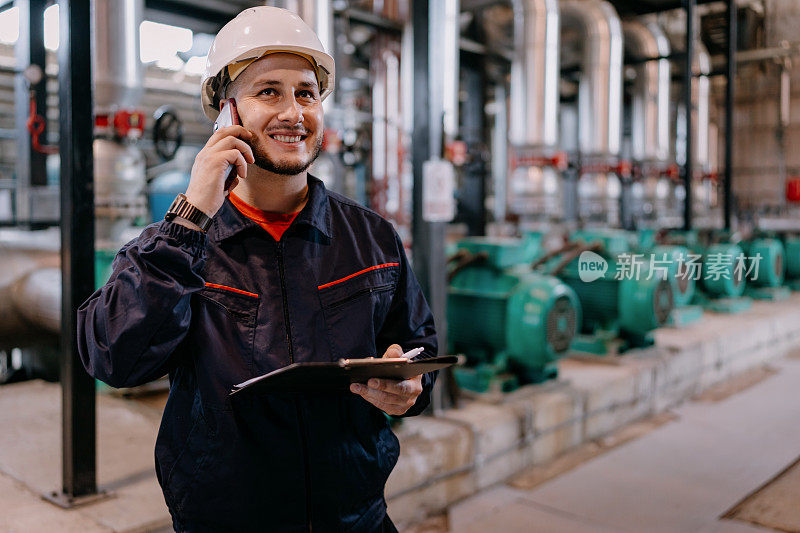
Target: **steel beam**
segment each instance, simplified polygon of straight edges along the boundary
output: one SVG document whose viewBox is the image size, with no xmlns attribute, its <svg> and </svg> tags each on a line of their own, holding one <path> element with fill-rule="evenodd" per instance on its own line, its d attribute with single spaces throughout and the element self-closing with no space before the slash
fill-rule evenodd
<svg viewBox="0 0 800 533">
<path fill-rule="evenodd" d="M 59 71 L 61 181 L 61 241 L 62 297 L 61 341 L 62 351 L 61 371 L 63 432 L 62 503 L 69 506 L 77 504 L 80 498 L 97 494 L 96 472 L 95 381 L 85 371 L 78 356 L 76 319 L 78 306 L 94 292 L 94 233 L 93 158 L 93 114 L 91 74 L 91 21 L 90 0 L 59 0 L 61 43 L 58 51 Z"/>
<path fill-rule="evenodd" d="M 430 107 L 429 80 L 429 0 L 413 0 L 412 5 L 413 47 L 413 91 L 414 99 L 412 149 L 413 187 L 412 196 L 412 246 L 414 269 L 425 295 L 430 298 L 430 289 L 428 265 L 429 253 L 429 232 L 423 216 L 423 164 L 431 157 L 430 140 L 431 135 L 429 119 Z"/>
<path fill-rule="evenodd" d="M 651 0 L 646 1 L 638 0 L 610 0 L 612 4 L 619 13 L 621 17 L 635 15 L 637 16 L 664 12 L 682 8 L 685 8 L 685 0 L 659 0 L 655 1 Z M 722 1 L 724 0 L 695 0 L 695 5 L 709 4 Z"/>
<path fill-rule="evenodd" d="M 446 292 L 446 279 L 444 245 L 446 224 L 426 222 L 423 215 L 423 164 L 429 159 L 440 156 L 443 134 L 442 123 L 434 124 L 431 119 L 432 95 L 441 94 L 431 87 L 431 69 L 441 67 L 431 61 L 431 36 L 435 30 L 430 23 L 431 17 L 436 17 L 434 10 L 438 8 L 427 0 L 415 0 L 412 4 L 413 50 L 413 127 L 412 150 L 413 183 L 412 206 L 412 245 L 414 270 L 435 317 L 440 354 L 447 353 Z M 443 392 L 448 386 L 448 372 L 442 372 L 432 400 L 434 412 L 447 406 Z"/>
<path fill-rule="evenodd" d="M 683 179 L 685 188 L 684 209 L 684 231 L 692 230 L 692 207 L 693 197 L 692 192 L 693 170 L 693 146 L 692 115 L 693 110 L 692 91 L 693 71 L 692 67 L 695 50 L 695 32 L 696 0 L 683 0 L 683 4 L 686 14 L 686 30 L 684 68 L 684 78 L 683 97 L 686 111 L 685 162 L 682 169 Z"/>
<path fill-rule="evenodd" d="M 462 54 L 461 67 L 463 89 L 467 96 L 466 100 L 461 105 L 461 137 L 467 146 L 467 161 L 462 168 L 462 183 L 459 189 L 457 221 L 466 222 L 469 236 L 481 236 L 486 234 L 486 191 L 487 167 L 482 156 L 487 144 L 485 137 L 485 69 L 480 59 L 474 56 L 468 58 L 469 54 Z"/>
<path fill-rule="evenodd" d="M 725 103 L 725 173 L 723 185 L 724 195 L 724 228 L 729 231 L 732 225 L 733 195 L 733 145 L 734 121 L 733 123 L 736 74 L 737 30 L 737 8 L 735 0 L 727 0 L 728 14 L 727 53 L 727 73 Z"/>
</svg>

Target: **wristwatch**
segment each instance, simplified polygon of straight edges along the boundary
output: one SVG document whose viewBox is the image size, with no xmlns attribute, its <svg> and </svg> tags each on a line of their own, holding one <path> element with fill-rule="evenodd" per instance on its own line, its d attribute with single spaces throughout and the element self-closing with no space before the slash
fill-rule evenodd
<svg viewBox="0 0 800 533">
<path fill-rule="evenodd" d="M 184 194 L 178 194 L 167 211 L 164 218 L 168 221 L 172 221 L 177 217 L 184 219 L 197 225 L 203 232 L 207 232 L 212 223 L 212 218 L 207 215 L 189 202 Z"/>
</svg>

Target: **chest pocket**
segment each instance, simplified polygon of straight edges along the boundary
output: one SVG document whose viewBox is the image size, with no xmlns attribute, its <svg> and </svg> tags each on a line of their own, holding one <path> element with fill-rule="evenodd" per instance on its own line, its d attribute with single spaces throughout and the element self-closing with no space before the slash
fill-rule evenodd
<svg viewBox="0 0 800 533">
<path fill-rule="evenodd" d="M 389 310 L 397 285 L 399 274 L 398 265 L 390 264 L 318 287 L 319 296 L 326 324 L 328 339 L 334 359 L 342 358 L 379 357 L 383 354 L 376 354 L 375 337 L 382 327 Z"/>
<path fill-rule="evenodd" d="M 201 298 L 212 304 L 216 305 L 219 309 L 223 311 L 231 318 L 243 324 L 247 327 L 255 327 L 258 308 L 260 298 L 257 294 L 242 290 L 216 284 L 206 283 L 205 288 L 198 293 Z"/>
<path fill-rule="evenodd" d="M 196 332 L 192 337 L 196 343 L 193 353 L 196 363 L 201 390 L 213 390 L 213 396 L 209 400 L 217 406 L 227 406 L 226 397 L 233 385 L 255 376 L 253 357 L 255 334 L 260 298 L 257 294 L 225 286 L 207 283 L 205 288 L 195 294 L 196 298 L 193 313 Z"/>
</svg>

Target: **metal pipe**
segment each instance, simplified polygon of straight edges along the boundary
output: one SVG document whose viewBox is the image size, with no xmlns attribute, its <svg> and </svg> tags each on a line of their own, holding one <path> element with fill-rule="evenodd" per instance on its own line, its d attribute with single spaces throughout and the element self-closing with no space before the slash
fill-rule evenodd
<svg viewBox="0 0 800 533">
<path fill-rule="evenodd" d="M 495 86 L 494 121 L 492 132 L 492 162 L 491 166 L 494 188 L 494 221 L 499 222 L 505 222 L 508 202 L 508 189 L 507 185 L 508 175 L 508 146 L 507 137 L 508 109 L 505 84 L 499 83 Z"/>
<path fill-rule="evenodd" d="M 603 0 L 566 0 L 561 2 L 561 26 L 577 28 L 584 39 L 583 46 L 582 71 L 578 97 L 579 103 L 578 147 L 582 157 L 598 157 L 616 156 L 620 153 L 621 133 L 622 71 L 623 57 L 623 33 L 619 17 L 611 4 Z"/>
<path fill-rule="evenodd" d="M 13 286 L 11 297 L 13 305 L 27 322 L 51 333 L 60 333 L 61 321 L 61 275 L 59 266 L 39 269 L 28 273 Z"/>
<path fill-rule="evenodd" d="M 460 47 L 459 43 L 460 29 L 459 21 L 460 9 L 460 0 L 438 0 L 444 4 L 442 9 L 436 9 L 443 17 L 443 24 L 440 28 L 442 38 L 440 50 L 442 62 L 442 92 L 444 100 L 442 104 L 443 119 L 443 133 L 446 141 L 453 140 L 458 136 L 459 128 L 459 73 Z"/>
<path fill-rule="evenodd" d="M 558 141 L 559 67 L 559 0 L 513 0 L 514 20 L 514 50 L 511 68 L 509 134 L 511 144 L 518 147 L 555 147 Z"/>
<path fill-rule="evenodd" d="M 789 125 L 790 121 L 791 87 L 791 60 L 788 58 L 783 58 L 779 73 L 780 84 L 779 97 L 778 124 L 776 130 L 776 138 L 778 146 L 778 155 L 777 159 L 779 176 L 781 185 L 781 190 L 786 192 L 787 181 L 788 177 L 787 166 L 786 143 L 786 130 Z M 786 194 L 781 194 L 782 205 L 786 205 L 787 201 Z M 727 168 L 727 158 L 726 161 L 726 178 L 728 177 Z M 728 138 L 726 134 L 726 147 Z"/>
<path fill-rule="evenodd" d="M 93 18 L 92 31 L 94 40 L 92 72 L 94 77 L 95 97 L 95 107 L 99 113 L 107 113 L 114 107 L 130 108 L 138 106 L 144 91 L 143 84 L 143 66 L 140 59 L 139 26 L 143 19 L 144 7 L 144 0 L 94 0 L 93 5 Z"/>
<path fill-rule="evenodd" d="M 640 162 L 663 162 L 669 160 L 670 84 L 670 64 L 668 59 L 659 59 L 652 61 L 635 64 L 636 76 L 632 105 L 632 119 L 631 146 L 633 159 Z M 665 58 L 671 53 L 668 39 L 658 24 L 654 21 L 641 22 L 637 21 L 627 21 L 623 25 L 626 52 L 630 56 L 661 57 Z"/>
<path fill-rule="evenodd" d="M 694 134 L 694 163 L 705 173 L 710 171 L 711 162 L 709 158 L 709 131 L 710 121 L 709 117 L 710 103 L 710 81 L 708 76 L 711 71 L 710 56 L 702 42 L 698 40 L 695 44 L 695 59 L 693 63 L 693 72 L 695 76 L 692 91 L 692 95 Z"/>
<path fill-rule="evenodd" d="M 455 139 L 458 135 L 459 125 L 458 111 L 459 107 L 459 65 L 460 53 L 459 42 L 460 28 L 458 19 L 460 11 L 460 0 L 439 0 L 431 2 L 430 27 L 435 28 L 430 37 L 431 60 L 435 66 L 430 70 L 430 94 L 431 156 L 437 158 L 442 156 L 444 144 Z"/>
<path fill-rule="evenodd" d="M 25 279 L 41 269 L 58 269 L 60 262 L 58 233 L 50 230 L 36 232 L 13 230 L 0 230 L 0 256 L 3 262 L 3 267 L 0 271 L 0 343 L 6 346 L 24 346 L 36 339 L 41 338 L 43 328 L 57 335 L 60 330 L 60 299 L 61 281 L 59 276 L 56 284 L 47 291 L 54 296 L 44 304 L 49 310 L 49 316 L 58 315 L 59 323 L 52 329 L 50 320 L 46 323 L 36 320 L 40 313 L 30 308 L 31 295 L 27 291 L 32 287 Z"/>
</svg>

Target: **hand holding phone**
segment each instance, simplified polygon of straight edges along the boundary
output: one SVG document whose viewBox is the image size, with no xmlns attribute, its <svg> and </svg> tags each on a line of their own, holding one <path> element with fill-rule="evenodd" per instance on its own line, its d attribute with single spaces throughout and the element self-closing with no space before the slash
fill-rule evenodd
<svg viewBox="0 0 800 533">
<path fill-rule="evenodd" d="M 248 144 L 254 134 L 240 124 L 235 101 L 228 99 L 221 102 L 221 112 L 214 126 L 214 132 L 196 157 L 192 168 L 190 182 L 186 192 L 187 201 L 208 215 L 213 217 L 222 205 L 228 192 L 233 188 L 239 179 L 245 179 L 247 172 L 247 165 L 255 162 L 252 147 Z"/>
<path fill-rule="evenodd" d="M 220 128 L 235 125 L 241 125 L 238 114 L 235 99 L 230 98 L 223 101 L 219 116 L 214 124 L 214 132 L 218 131 Z M 237 175 L 237 169 L 233 164 L 229 164 L 226 174 L 226 179 L 224 189 L 226 193 L 230 191 L 233 182 Z"/>
</svg>

